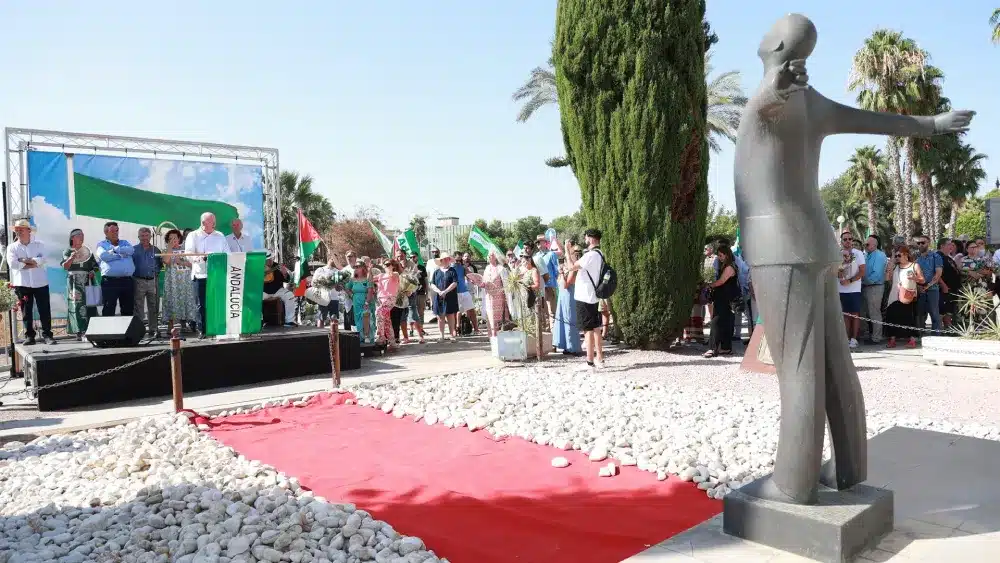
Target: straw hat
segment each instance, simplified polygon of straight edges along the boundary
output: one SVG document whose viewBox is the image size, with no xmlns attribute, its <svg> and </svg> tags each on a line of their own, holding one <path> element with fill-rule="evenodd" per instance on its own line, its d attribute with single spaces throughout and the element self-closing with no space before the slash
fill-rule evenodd
<svg viewBox="0 0 1000 563">
<path fill-rule="evenodd" d="M 12 231 L 16 231 L 18 229 L 25 228 L 35 232 L 35 227 L 31 225 L 30 221 L 26 219 L 17 219 L 12 223 L 10 227 Z"/>
</svg>

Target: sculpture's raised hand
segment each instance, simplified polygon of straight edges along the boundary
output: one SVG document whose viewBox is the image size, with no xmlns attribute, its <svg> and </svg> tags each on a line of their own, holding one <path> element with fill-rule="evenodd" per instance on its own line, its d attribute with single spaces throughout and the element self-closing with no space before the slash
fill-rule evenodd
<svg viewBox="0 0 1000 563">
<path fill-rule="evenodd" d="M 934 117 L 934 126 L 936 134 L 954 133 L 967 131 L 975 112 L 967 110 L 962 110 L 958 111 L 953 111 L 940 114 Z"/>
<path fill-rule="evenodd" d="M 805 63 L 804 59 L 783 62 L 775 71 L 772 83 L 774 89 L 777 94 L 785 100 L 793 93 L 808 87 L 808 75 L 806 71 Z"/>
</svg>

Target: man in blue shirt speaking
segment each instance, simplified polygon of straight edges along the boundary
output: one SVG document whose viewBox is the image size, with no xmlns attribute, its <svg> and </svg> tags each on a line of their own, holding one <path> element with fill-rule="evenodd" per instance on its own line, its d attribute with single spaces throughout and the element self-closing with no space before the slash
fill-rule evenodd
<svg viewBox="0 0 1000 563">
<path fill-rule="evenodd" d="M 882 303 L 884 294 L 885 274 L 888 259 L 886 255 L 881 249 L 881 241 L 877 235 L 870 235 L 866 241 L 865 250 L 865 273 L 862 280 L 862 308 L 860 316 L 873 321 L 861 321 L 861 337 L 874 344 L 880 343 L 882 339 L 883 329 Z"/>
<path fill-rule="evenodd" d="M 134 311 L 134 295 L 133 276 L 135 269 L 133 258 L 134 249 L 128 241 L 119 239 L 119 227 L 117 222 L 112 221 L 105 223 L 104 232 L 106 239 L 98 243 L 95 252 L 99 265 L 102 278 L 101 284 L 103 305 L 102 316 L 114 316 L 118 306 L 122 316 L 132 316 Z"/>
</svg>

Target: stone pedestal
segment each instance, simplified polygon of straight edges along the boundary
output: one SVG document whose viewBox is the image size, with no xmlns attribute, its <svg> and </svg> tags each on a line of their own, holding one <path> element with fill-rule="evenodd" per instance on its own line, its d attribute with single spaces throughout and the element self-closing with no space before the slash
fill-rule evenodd
<svg viewBox="0 0 1000 563">
<path fill-rule="evenodd" d="M 821 487 L 818 505 L 797 505 L 761 499 L 735 489 L 724 498 L 723 529 L 727 534 L 826 563 L 839 563 L 851 561 L 864 550 L 874 546 L 893 529 L 893 492 L 861 484 L 843 492 Z M 745 488 L 752 490 L 752 483 Z"/>
</svg>

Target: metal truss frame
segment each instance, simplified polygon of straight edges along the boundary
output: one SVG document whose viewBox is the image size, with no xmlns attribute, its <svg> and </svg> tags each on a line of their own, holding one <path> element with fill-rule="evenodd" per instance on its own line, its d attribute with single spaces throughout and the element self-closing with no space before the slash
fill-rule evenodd
<svg viewBox="0 0 1000 563">
<path fill-rule="evenodd" d="M 7 199 L 7 212 L 4 218 L 5 232 L 13 220 L 32 216 L 31 204 L 29 196 L 27 172 L 27 152 L 33 150 L 128 156 L 155 159 L 248 164 L 262 165 L 264 200 L 264 245 L 281 261 L 281 197 L 279 155 L 278 149 L 246 146 L 159 139 L 14 128 L 7 127 L 5 133 Z"/>
</svg>

